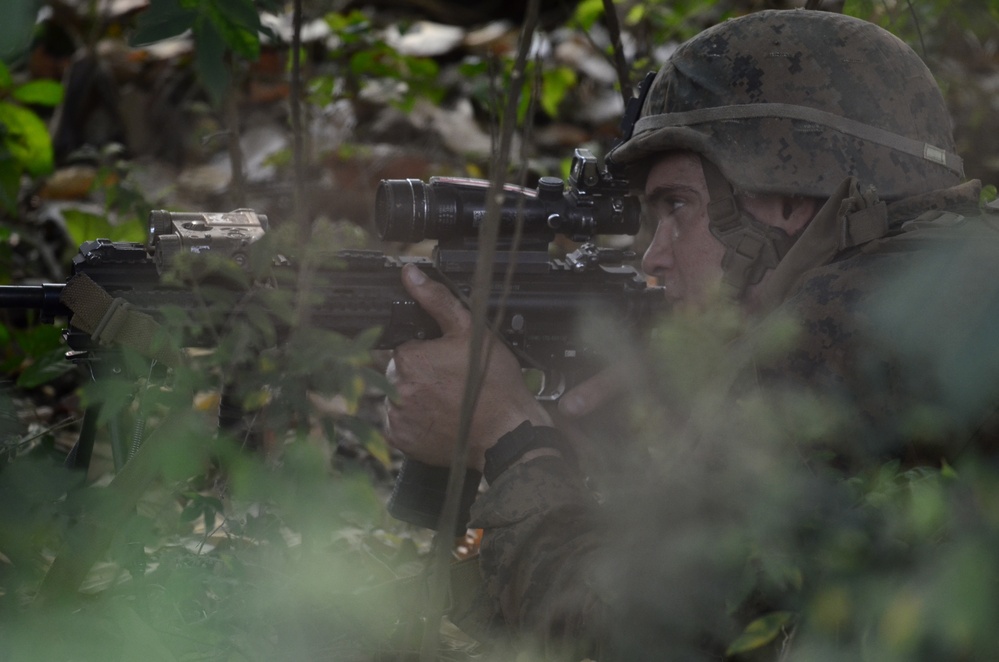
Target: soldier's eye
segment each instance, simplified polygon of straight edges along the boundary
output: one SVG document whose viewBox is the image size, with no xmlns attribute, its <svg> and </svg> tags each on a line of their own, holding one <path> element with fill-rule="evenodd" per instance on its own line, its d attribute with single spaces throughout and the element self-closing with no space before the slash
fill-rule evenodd
<svg viewBox="0 0 999 662">
<path fill-rule="evenodd" d="M 679 196 L 661 193 L 652 195 L 647 198 L 647 208 L 654 219 L 658 220 L 672 216 L 682 209 L 686 204 L 686 200 Z"/>
</svg>

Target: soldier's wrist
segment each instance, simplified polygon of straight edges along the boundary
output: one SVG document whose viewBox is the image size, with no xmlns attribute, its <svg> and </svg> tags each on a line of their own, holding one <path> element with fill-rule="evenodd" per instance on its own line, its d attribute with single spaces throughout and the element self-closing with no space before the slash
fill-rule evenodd
<svg viewBox="0 0 999 662">
<path fill-rule="evenodd" d="M 558 455 L 574 465 L 577 461 L 575 450 L 559 431 L 553 427 L 534 424 L 530 421 L 524 421 L 517 427 L 500 437 L 497 442 L 484 453 L 483 473 L 487 482 L 491 484 L 503 473 L 517 464 L 541 456 Z"/>
</svg>

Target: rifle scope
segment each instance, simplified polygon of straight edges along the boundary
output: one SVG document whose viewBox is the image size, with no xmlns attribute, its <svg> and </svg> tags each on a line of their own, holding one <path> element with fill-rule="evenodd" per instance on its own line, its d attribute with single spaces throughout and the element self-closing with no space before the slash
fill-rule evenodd
<svg viewBox="0 0 999 662">
<path fill-rule="evenodd" d="M 640 203 L 629 193 L 627 183 L 599 174 L 590 178 L 586 187 L 576 176 L 570 177 L 568 189 L 560 178 L 542 176 L 536 190 L 510 185 L 503 186 L 500 210 L 500 234 L 514 234 L 518 218 L 522 219 L 524 236 L 553 238 L 556 232 L 581 241 L 598 234 L 635 234 L 639 228 Z M 447 239 L 476 236 L 485 218 L 490 184 L 487 180 L 433 177 L 427 183 L 414 179 L 382 180 L 376 192 L 376 224 L 382 240 L 412 242 L 428 239 Z"/>
</svg>

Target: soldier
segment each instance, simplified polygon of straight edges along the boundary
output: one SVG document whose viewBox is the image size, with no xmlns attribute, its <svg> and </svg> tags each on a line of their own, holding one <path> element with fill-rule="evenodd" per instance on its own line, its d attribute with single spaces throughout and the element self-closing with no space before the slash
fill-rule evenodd
<svg viewBox="0 0 999 662">
<path fill-rule="evenodd" d="M 866 21 L 824 12 L 788 10 L 757 12 L 710 28 L 680 47 L 654 78 L 630 136 L 606 156 L 608 166 L 624 170 L 645 195 L 646 213 L 657 227 L 641 264 L 680 310 L 706 308 L 719 292 L 736 303 L 754 328 L 722 362 L 732 375 L 725 391 L 731 406 L 711 411 L 742 421 L 740 407 L 755 388 L 770 406 L 806 393 L 850 413 L 808 437 L 818 441 L 786 481 L 809 492 L 782 502 L 793 512 L 812 502 L 824 475 L 816 458 L 838 473 L 897 457 L 912 465 L 955 457 L 969 442 L 990 436 L 989 415 L 999 398 L 995 353 L 986 334 L 950 332 L 992 320 L 981 301 L 996 301 L 996 219 L 981 211 L 979 182 L 965 182 L 944 100 L 929 70 L 914 52 L 891 34 Z M 614 546 L 602 512 L 576 459 L 578 451 L 523 385 L 514 356 L 495 346 L 471 426 L 469 464 L 483 470 L 489 486 L 473 508 L 473 525 L 483 528 L 481 567 L 487 599 L 505 626 L 585 654 L 609 645 L 626 659 L 680 659 L 723 651 L 739 627 L 714 626 L 709 609 L 726 610 L 710 579 L 678 589 L 679 571 L 665 570 L 670 552 L 649 560 L 638 545 Z M 439 323 L 445 335 L 437 340 L 407 343 L 396 350 L 391 375 L 400 396 L 388 409 L 389 441 L 407 455 L 431 464 L 448 465 L 456 435 L 470 324 L 468 312 L 442 287 L 408 267 L 403 276 L 408 291 Z M 595 409 L 623 382 L 619 373 L 601 375 L 563 397 L 558 414 L 572 419 Z M 659 550 L 681 545 L 683 525 L 665 505 L 648 517 Z M 758 332 L 774 320 L 790 321 L 793 340 L 777 352 Z M 788 408 L 758 436 L 803 437 Z M 759 460 L 729 444 L 704 463 Z M 972 346 L 941 359 L 932 348 L 957 339 Z M 682 594 L 673 610 L 639 609 L 674 594 Z M 933 424 L 915 428 L 910 412 L 933 410 Z M 611 576 L 641 587 L 622 598 Z M 760 599 L 740 617 L 768 612 Z M 694 485 L 681 495 L 689 504 L 700 500 Z M 728 502 L 723 511 L 745 515 L 744 505 Z M 967 356 L 989 357 L 970 370 Z M 898 324 L 911 310 L 918 324 Z M 786 465 L 793 452 L 771 456 Z M 690 628 L 675 624 L 694 613 Z"/>
</svg>

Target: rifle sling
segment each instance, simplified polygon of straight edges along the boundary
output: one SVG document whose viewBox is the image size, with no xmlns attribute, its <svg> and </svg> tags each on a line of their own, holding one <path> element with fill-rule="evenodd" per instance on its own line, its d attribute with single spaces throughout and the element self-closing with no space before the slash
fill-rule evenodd
<svg viewBox="0 0 999 662">
<path fill-rule="evenodd" d="M 146 357 L 174 368 L 180 363 L 180 354 L 168 344 L 168 340 L 159 323 L 150 315 L 133 309 L 130 303 L 120 297 L 114 298 L 86 274 L 80 273 L 72 277 L 64 286 L 60 299 L 63 304 L 73 312 L 70 324 L 80 330 L 90 334 L 100 345 L 107 346 L 115 344 L 131 348 Z"/>
</svg>

